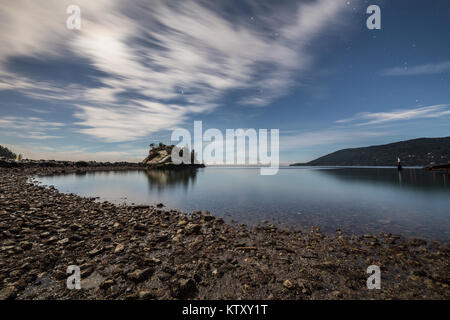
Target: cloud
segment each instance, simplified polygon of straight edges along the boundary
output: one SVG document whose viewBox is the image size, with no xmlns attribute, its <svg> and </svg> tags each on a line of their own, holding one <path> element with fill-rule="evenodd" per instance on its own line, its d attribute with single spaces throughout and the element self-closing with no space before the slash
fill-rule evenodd
<svg viewBox="0 0 450 320">
<path fill-rule="evenodd" d="M 337 120 L 336 123 L 353 123 L 359 126 L 372 125 L 376 124 L 380 124 L 397 121 L 401 121 L 425 118 L 436 118 L 448 115 L 450 115 L 450 105 L 446 104 L 440 105 L 435 105 L 417 108 L 398 110 L 387 112 L 382 112 L 368 113 L 370 112 L 359 113 L 354 117 L 345 119 Z"/>
<path fill-rule="evenodd" d="M 450 73 L 450 61 L 445 61 L 445 62 L 433 64 L 426 64 L 410 67 L 406 66 L 400 67 L 396 67 L 388 69 L 381 71 L 381 75 L 388 76 L 399 76 L 422 75 L 430 75 L 435 74 Z"/>
<path fill-rule="evenodd" d="M 74 1 L 49 0 L 44 6 L 34 1 L 18 1 L 3 4 L 0 22 L 0 71 L 2 78 L 0 90 L 16 90 L 37 99 L 59 99 L 75 105 L 80 132 L 104 141 L 115 142 L 134 140 L 160 130 L 180 125 L 190 116 L 213 111 L 222 105 L 225 94 L 237 90 L 244 93 L 239 102 L 244 105 L 264 106 L 288 92 L 295 78 L 299 78 L 313 63 L 313 53 L 308 51 L 308 45 L 333 23 L 345 20 L 340 18 L 345 11 L 345 1 L 320 0 L 289 4 L 289 7 L 264 4 L 258 1 L 245 1 L 253 16 L 238 16 L 225 10 L 220 2 L 138 0 L 130 2 L 115 0 L 75 1 L 81 7 L 82 21 L 81 30 L 73 31 L 65 29 L 66 7 Z M 44 60 L 55 58 L 75 56 L 89 62 L 89 67 L 99 70 L 102 75 L 97 75 L 98 86 L 83 87 L 80 83 L 65 86 L 55 82 L 35 82 L 6 68 L 8 58 L 26 56 Z"/>
<path fill-rule="evenodd" d="M 13 134 L 17 137 L 21 138 L 30 139 L 36 139 L 41 140 L 61 138 L 63 137 L 59 135 L 49 134 L 49 133 L 54 131 L 65 127 L 64 123 L 57 122 L 47 121 L 41 118 L 35 117 L 18 117 L 8 116 L 0 119 L 0 129 L 5 132 L 3 133 L 8 135 Z"/>
<path fill-rule="evenodd" d="M 312 147 L 322 145 L 330 145 L 334 144 L 356 142 L 360 143 L 364 139 L 368 139 L 382 136 L 386 136 L 391 133 L 387 131 L 380 132 L 382 131 L 369 130 L 365 131 L 361 130 L 339 129 L 328 129 L 326 130 L 304 132 L 292 135 L 285 135 L 280 137 L 280 149 L 285 150 L 299 150 L 306 147 Z"/>
</svg>

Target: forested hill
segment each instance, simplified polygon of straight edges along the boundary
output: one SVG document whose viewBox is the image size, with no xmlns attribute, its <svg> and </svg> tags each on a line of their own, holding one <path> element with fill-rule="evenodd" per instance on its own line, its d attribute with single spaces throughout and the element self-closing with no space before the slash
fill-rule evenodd
<svg viewBox="0 0 450 320">
<path fill-rule="evenodd" d="M 300 163 L 292 164 L 292 166 L 300 165 L 321 166 L 392 166 L 397 164 L 397 157 L 400 158 L 404 166 L 425 166 L 431 164 L 447 164 L 450 160 L 450 137 L 442 138 L 421 138 L 381 145 L 357 148 L 343 149 L 321 157 L 307 163 Z"/>
</svg>

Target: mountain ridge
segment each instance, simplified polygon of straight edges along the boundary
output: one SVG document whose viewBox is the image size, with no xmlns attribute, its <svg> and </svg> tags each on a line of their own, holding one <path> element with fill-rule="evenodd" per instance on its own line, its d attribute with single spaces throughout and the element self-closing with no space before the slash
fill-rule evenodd
<svg viewBox="0 0 450 320">
<path fill-rule="evenodd" d="M 342 149 L 305 163 L 296 163 L 290 165 L 292 166 L 393 166 L 397 165 L 397 158 L 399 158 L 404 166 L 425 166 L 437 164 L 447 164 L 450 160 L 450 137 L 442 137 L 440 138 L 419 138 L 401 141 L 380 145 L 376 145 L 364 147 Z"/>
</svg>

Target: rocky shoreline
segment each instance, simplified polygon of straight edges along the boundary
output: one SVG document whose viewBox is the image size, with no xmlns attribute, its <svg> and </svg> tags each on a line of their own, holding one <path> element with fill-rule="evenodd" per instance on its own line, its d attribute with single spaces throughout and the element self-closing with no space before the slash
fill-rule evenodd
<svg viewBox="0 0 450 320">
<path fill-rule="evenodd" d="M 29 180 L 31 176 L 100 170 L 130 170 L 142 169 L 140 164 L 123 164 L 82 165 L 74 163 L 45 165 L 41 163 L 16 166 L 0 166 L 0 299 L 424 299 L 450 299 L 450 246 L 416 239 L 407 239 L 389 234 L 347 236 L 340 229 L 333 235 L 325 235 L 316 227 L 306 234 L 296 230 L 280 229 L 265 221 L 253 229 L 243 225 L 230 225 L 206 212 L 183 213 L 167 209 L 162 205 L 118 205 L 58 192 L 55 188 L 40 186 Z M 369 265 L 378 265 L 381 269 L 381 290 L 368 290 L 366 284 L 368 276 L 366 270 Z M 68 265 L 78 265 L 81 271 L 81 290 L 69 290 L 66 286 Z"/>
</svg>

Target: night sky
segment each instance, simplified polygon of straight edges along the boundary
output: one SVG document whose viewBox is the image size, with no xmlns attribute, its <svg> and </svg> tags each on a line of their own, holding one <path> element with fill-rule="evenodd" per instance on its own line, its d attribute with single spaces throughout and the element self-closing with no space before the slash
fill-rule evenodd
<svg viewBox="0 0 450 320">
<path fill-rule="evenodd" d="M 170 130 L 179 127 L 190 129 L 194 120 L 202 120 L 204 128 L 269 128 L 280 129 L 280 158 L 282 162 L 307 161 L 341 148 L 365 146 L 415 138 L 450 136 L 450 0 L 345 1 L 333 0 L 286 1 L 146 1 L 142 0 L 50 1 L 1 1 L 0 14 L 0 143 L 29 158 L 116 160 L 142 160 L 146 155 L 149 143 L 162 141 L 170 144 Z M 68 30 L 66 9 L 71 3 L 81 7 L 81 30 Z M 378 5 L 381 9 L 381 30 L 369 30 L 366 26 L 368 5 Z"/>
</svg>

